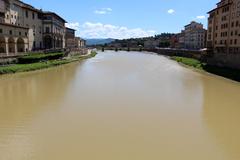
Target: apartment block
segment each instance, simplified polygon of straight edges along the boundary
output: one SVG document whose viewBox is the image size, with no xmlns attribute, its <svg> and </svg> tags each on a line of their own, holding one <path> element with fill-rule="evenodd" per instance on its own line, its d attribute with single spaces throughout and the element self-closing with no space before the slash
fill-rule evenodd
<svg viewBox="0 0 240 160">
<path fill-rule="evenodd" d="M 196 49 L 194 50 L 202 49 L 206 47 L 206 42 L 207 30 L 205 30 L 202 24 L 194 21 L 193 20 L 190 24 L 186 25 L 184 30 L 182 31 L 182 35 L 185 36 L 180 38 L 182 38 L 181 40 L 183 44 L 184 48 L 189 49 Z"/>
<path fill-rule="evenodd" d="M 217 2 L 217 7 L 209 12 L 208 25 L 207 46 L 213 53 L 218 53 L 227 54 L 231 53 L 235 54 L 240 53 L 240 0 L 221 0 L 218 4 Z"/>
</svg>

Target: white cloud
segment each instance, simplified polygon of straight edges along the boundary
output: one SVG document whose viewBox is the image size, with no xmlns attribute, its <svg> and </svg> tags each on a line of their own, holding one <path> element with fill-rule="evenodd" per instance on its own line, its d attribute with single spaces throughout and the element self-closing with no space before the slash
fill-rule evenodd
<svg viewBox="0 0 240 160">
<path fill-rule="evenodd" d="M 73 23 L 68 23 L 67 22 L 66 27 L 71 28 L 77 30 L 78 30 L 80 26 L 81 25 L 77 22 Z"/>
<path fill-rule="evenodd" d="M 198 19 L 205 19 L 207 17 L 203 15 L 195 17 Z"/>
<path fill-rule="evenodd" d="M 171 14 L 175 13 L 175 10 L 174 9 L 170 9 L 166 12 L 169 14 Z"/>
<path fill-rule="evenodd" d="M 140 28 L 136 28 L 130 29 L 126 27 L 122 26 L 117 26 L 109 24 L 95 23 L 87 22 L 81 25 L 77 25 L 80 23 L 68 23 L 73 25 L 70 26 L 74 26 L 77 31 L 78 36 L 85 38 L 110 38 L 121 39 L 132 38 L 145 37 L 152 36 L 156 34 L 156 31 L 152 30 L 145 30 Z"/>
<path fill-rule="evenodd" d="M 94 13 L 97 14 L 101 14 L 101 15 L 105 14 L 109 14 L 113 11 L 112 10 L 111 8 L 102 8 L 98 10 L 95 10 Z"/>
</svg>

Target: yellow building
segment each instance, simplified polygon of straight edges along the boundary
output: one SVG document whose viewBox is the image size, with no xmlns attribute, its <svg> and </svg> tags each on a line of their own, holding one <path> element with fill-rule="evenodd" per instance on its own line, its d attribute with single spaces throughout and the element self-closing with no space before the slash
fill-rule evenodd
<svg viewBox="0 0 240 160">
<path fill-rule="evenodd" d="M 208 52 L 211 53 L 208 59 L 208 63 L 212 65 L 215 65 L 223 67 L 227 67 L 235 69 L 240 69 L 240 0 L 221 0 L 218 4 L 217 2 L 217 7 L 209 12 L 208 26 L 207 43 Z"/>
<path fill-rule="evenodd" d="M 221 0 L 218 4 L 217 2 L 217 7 L 209 12 L 208 27 L 207 43 L 207 47 L 215 53 L 220 53 L 225 54 L 234 53 L 232 54 L 240 53 L 240 0 Z"/>
</svg>

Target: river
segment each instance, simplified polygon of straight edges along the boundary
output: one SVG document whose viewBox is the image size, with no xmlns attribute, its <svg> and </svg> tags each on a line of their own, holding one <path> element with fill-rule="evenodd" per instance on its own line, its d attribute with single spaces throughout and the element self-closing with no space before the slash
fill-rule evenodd
<svg viewBox="0 0 240 160">
<path fill-rule="evenodd" d="M 80 63 L 75 63 L 41 71 L 0 76 L 0 160 L 240 160 L 240 84 L 220 77 L 204 73 L 200 73 L 184 67 L 165 57 L 147 53 L 133 52 L 115 52 L 107 51 Z"/>
</svg>

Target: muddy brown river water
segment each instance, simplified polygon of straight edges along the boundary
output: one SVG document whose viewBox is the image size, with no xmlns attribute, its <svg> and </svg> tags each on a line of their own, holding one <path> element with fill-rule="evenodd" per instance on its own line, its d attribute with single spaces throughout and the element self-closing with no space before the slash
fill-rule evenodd
<svg viewBox="0 0 240 160">
<path fill-rule="evenodd" d="M 76 63 L 41 71 L 10 75 L 0 76 L 0 160 L 240 160 L 240 83 L 235 82 L 211 75 L 197 72 L 184 67 L 165 57 L 145 53 L 131 52 L 109 52 L 100 53 L 95 57 L 80 63 Z"/>
</svg>

